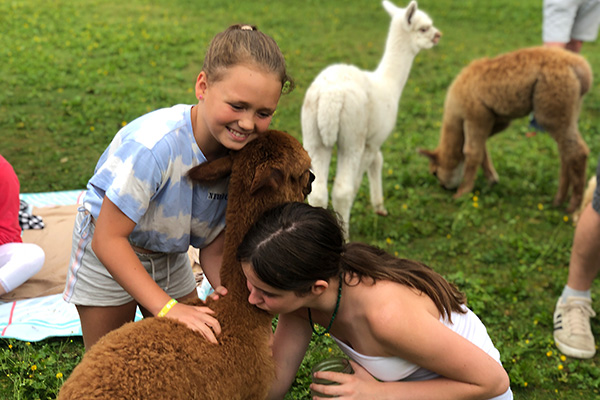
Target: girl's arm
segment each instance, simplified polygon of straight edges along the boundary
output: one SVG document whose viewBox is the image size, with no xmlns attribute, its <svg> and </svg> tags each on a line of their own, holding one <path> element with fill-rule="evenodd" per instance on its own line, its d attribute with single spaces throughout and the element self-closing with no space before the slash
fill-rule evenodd
<svg viewBox="0 0 600 400">
<path fill-rule="evenodd" d="M 384 305 L 379 312 L 371 316 L 369 323 L 373 336 L 389 355 L 400 357 L 439 374 L 440 378 L 425 381 L 407 382 L 379 382 L 359 367 L 356 375 L 348 375 L 324 372 L 319 373 L 319 377 L 340 382 L 340 386 L 328 386 L 316 385 L 315 389 L 326 394 L 338 394 L 343 399 L 410 399 L 414 400 L 435 398 L 454 399 L 488 399 L 502 394 L 508 390 L 509 380 L 504 368 L 482 350 L 447 327 L 417 302 L 413 304 L 409 302 L 402 305 L 395 302 Z"/>
<path fill-rule="evenodd" d="M 271 400 L 282 399 L 289 389 L 295 377 L 299 367 L 303 359 L 307 348 L 312 336 L 312 331 L 309 322 L 305 319 L 299 316 L 297 312 L 290 314 L 280 314 L 272 347 L 274 360 L 276 365 L 276 379 L 266 399 Z"/>
<path fill-rule="evenodd" d="M 201 249 L 199 255 L 200 265 L 206 278 L 207 278 L 213 288 L 220 286 L 220 269 L 222 264 L 223 256 L 225 233 L 225 228 L 212 242 L 205 247 Z"/>
<path fill-rule="evenodd" d="M 102 204 L 100 213 L 97 219 L 94 235 L 92 241 L 92 248 L 99 259 L 119 284 L 142 306 L 154 315 L 158 314 L 163 307 L 171 300 L 170 296 L 162 290 L 147 272 L 136 255 L 129 242 L 128 237 L 135 227 L 135 223 L 131 220 L 106 196 Z M 220 333 L 220 326 L 217 320 L 211 316 L 213 312 L 207 307 L 195 307 L 178 303 L 168 312 L 167 317 L 179 320 L 190 328 L 201 333 L 210 342 L 217 343 L 215 335 Z"/>
</svg>

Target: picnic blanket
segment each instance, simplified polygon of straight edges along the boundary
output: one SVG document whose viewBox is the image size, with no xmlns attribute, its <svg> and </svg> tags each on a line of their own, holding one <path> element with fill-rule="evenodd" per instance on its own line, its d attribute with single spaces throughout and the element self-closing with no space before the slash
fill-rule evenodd
<svg viewBox="0 0 600 400">
<path fill-rule="evenodd" d="M 62 292 L 64 288 L 71 250 L 72 232 L 77 209 L 83 197 L 84 190 L 21 194 L 21 198 L 33 207 L 31 214 L 42 217 L 45 225 L 44 229 L 25 230 L 22 235 L 23 241 L 38 244 L 45 252 L 45 261 L 41 270 L 18 288 L 0 297 L 0 337 L 17 339 L 27 341 L 38 341 L 49 337 L 81 335 L 81 328 L 78 314 L 74 305 L 65 302 L 62 298 Z M 136 319 L 142 318 L 139 310 Z"/>
</svg>

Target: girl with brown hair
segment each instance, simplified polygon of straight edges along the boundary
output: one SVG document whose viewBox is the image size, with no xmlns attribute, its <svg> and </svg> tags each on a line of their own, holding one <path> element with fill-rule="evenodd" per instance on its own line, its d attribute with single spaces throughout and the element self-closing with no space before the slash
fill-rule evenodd
<svg viewBox="0 0 600 400">
<path fill-rule="evenodd" d="M 339 221 L 330 211 L 300 203 L 289 203 L 269 211 L 249 230 L 238 250 L 238 257 L 246 274 L 250 303 L 279 317 L 272 351 L 279 371 L 270 395 L 270 399 L 281 399 L 291 384 L 313 334 L 330 333 L 342 351 L 349 356 L 355 373 L 351 375 L 328 371 L 315 372 L 316 378 L 334 381 L 340 385 L 311 384 L 311 390 L 343 399 L 432 399 L 512 399 L 508 376 L 501 364 L 499 354 L 478 317 L 465 306 L 465 296 L 431 268 L 419 262 L 394 257 L 382 250 L 360 243 L 345 243 Z M 316 324 L 326 328 L 316 329 Z"/>
</svg>

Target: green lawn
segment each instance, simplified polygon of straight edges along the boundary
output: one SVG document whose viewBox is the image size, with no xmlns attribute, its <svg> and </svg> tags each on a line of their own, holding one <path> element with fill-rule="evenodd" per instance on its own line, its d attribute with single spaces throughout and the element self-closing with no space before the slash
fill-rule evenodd
<svg viewBox="0 0 600 400">
<path fill-rule="evenodd" d="M 370 207 L 366 178 L 353 206 L 351 224 L 353 239 L 374 244 L 405 257 L 423 260 L 466 291 L 470 307 L 481 317 L 500 351 L 517 399 L 585 399 L 597 396 L 600 379 L 599 357 L 586 361 L 563 359 L 552 343 L 552 315 L 554 304 L 565 281 L 574 228 L 563 209 L 550 206 L 558 183 L 559 160 L 555 143 L 546 133 L 527 138 L 527 119 L 516 120 L 509 129 L 488 142 L 501 182 L 488 188 L 480 171 L 473 195 L 456 201 L 428 174 L 427 160 L 416 153 L 418 147 L 434 148 L 437 144 L 446 88 L 461 69 L 471 60 L 541 43 L 541 0 L 504 1 L 500 0 L 420 0 L 419 7 L 427 12 L 444 35 L 437 47 L 418 54 L 401 99 L 396 129 L 384 145 L 384 190 L 389 217 L 376 216 Z M 285 55 L 298 88 L 282 98 L 272 126 L 301 138 L 299 114 L 305 90 L 319 71 L 335 62 L 351 63 L 365 69 L 375 69 L 382 54 L 390 19 L 378 0 L 230 1 L 61 0 L 50 2 L 0 0 L 0 153 L 14 165 L 24 193 L 84 188 L 102 151 L 123 124 L 148 111 L 178 103 L 194 103 L 193 87 L 209 38 L 232 23 L 251 22 L 276 39 Z M 30 344 L 8 340 L 0 340 L 0 398 L 52 399 L 83 351 L 80 338 L 49 340 Z M 593 174 L 600 151 L 600 90 L 596 82 L 584 101 L 579 127 L 591 151 L 587 175 Z M 337 350 L 328 338 L 314 342 L 288 398 L 306 398 L 308 366 Z M 586 43 L 582 52 L 594 69 L 600 70 L 600 44 Z M 592 326 L 600 339 L 600 324 L 595 319 Z M 594 308 L 600 311 L 600 300 L 594 299 Z"/>
</svg>

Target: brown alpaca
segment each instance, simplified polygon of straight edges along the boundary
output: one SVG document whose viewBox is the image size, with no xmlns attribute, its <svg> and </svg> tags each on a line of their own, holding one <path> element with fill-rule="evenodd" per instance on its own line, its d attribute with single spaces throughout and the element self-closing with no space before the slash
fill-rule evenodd
<svg viewBox="0 0 600 400">
<path fill-rule="evenodd" d="M 253 222 L 266 210 L 284 202 L 302 201 L 309 192 L 311 183 L 310 158 L 297 140 L 283 132 L 269 131 L 230 156 L 197 166 L 190 171 L 189 176 L 200 183 L 209 183 L 230 176 L 226 222 L 226 235 L 221 277 L 222 283 L 230 292 L 218 301 L 208 301 L 222 327 L 218 345 L 209 343 L 200 335 L 178 322 L 168 318 L 149 318 L 133 323 L 129 323 L 106 335 L 88 351 L 63 386 L 58 396 L 58 400 L 117 399 L 138 400 L 167 399 L 244 399 L 253 400 L 265 398 L 274 377 L 275 370 L 269 344 L 271 336 L 271 315 L 249 304 L 245 277 L 236 258 L 236 249 Z"/>
<path fill-rule="evenodd" d="M 485 58 L 474 61 L 462 70 L 451 85 L 446 95 L 442 128 L 438 146 L 434 151 L 418 150 L 430 159 L 430 170 L 446 189 L 459 188 L 453 197 L 457 198 L 472 191 L 478 167 L 482 166 L 486 179 L 493 184 L 499 180 L 486 147 L 486 140 L 491 136 L 506 129 L 513 119 L 523 117 L 533 111 L 537 121 L 557 143 L 561 162 L 558 190 L 554 200 L 554 206 L 564 202 L 571 187 L 573 191 L 566 211 L 573 212 L 581 202 L 584 188 L 588 148 L 578 131 L 578 121 L 583 95 L 590 89 L 592 81 L 592 71 L 587 61 L 581 56 L 565 50 L 546 47 L 534 47 L 507 53 L 491 59 Z"/>
</svg>

